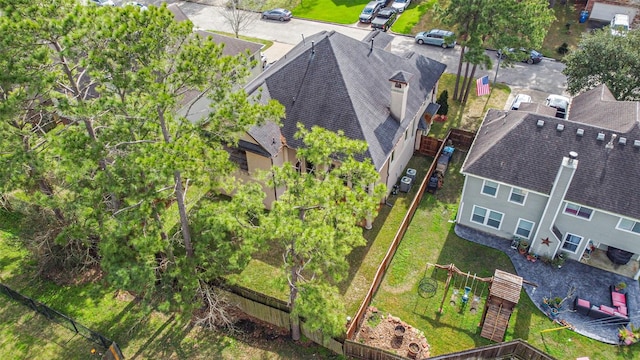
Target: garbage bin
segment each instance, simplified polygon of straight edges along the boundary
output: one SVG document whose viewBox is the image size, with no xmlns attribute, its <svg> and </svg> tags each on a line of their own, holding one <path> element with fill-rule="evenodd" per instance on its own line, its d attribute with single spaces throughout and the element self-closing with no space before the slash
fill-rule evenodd
<svg viewBox="0 0 640 360">
<path fill-rule="evenodd" d="M 587 20 L 589 16 L 589 12 L 587 10 L 583 10 L 580 12 L 579 23 L 585 23 Z"/>
</svg>

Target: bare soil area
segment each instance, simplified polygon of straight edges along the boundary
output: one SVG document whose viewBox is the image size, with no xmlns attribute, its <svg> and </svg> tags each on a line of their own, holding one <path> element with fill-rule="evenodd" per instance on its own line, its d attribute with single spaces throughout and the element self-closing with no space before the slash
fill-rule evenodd
<svg viewBox="0 0 640 360">
<path fill-rule="evenodd" d="M 367 310 L 364 323 L 356 335 L 356 341 L 373 347 L 380 348 L 398 355 L 416 359 L 427 359 L 430 355 L 430 347 L 424 334 L 419 330 L 406 323 L 400 319 L 389 314 L 385 315 L 380 313 L 376 308 L 370 306 Z"/>
</svg>

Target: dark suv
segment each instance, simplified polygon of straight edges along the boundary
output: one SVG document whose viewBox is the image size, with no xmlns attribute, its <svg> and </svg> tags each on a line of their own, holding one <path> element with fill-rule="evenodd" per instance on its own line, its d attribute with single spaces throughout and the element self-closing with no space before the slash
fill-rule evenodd
<svg viewBox="0 0 640 360">
<path fill-rule="evenodd" d="M 371 23 L 371 22 L 376 16 L 383 5 L 380 2 L 376 1 L 370 1 L 364 8 L 361 13 L 359 17 L 359 21 L 362 23 Z"/>
<path fill-rule="evenodd" d="M 508 57 L 516 60 L 530 64 L 536 64 L 541 62 L 543 58 L 542 54 L 534 50 L 527 50 L 522 48 L 518 49 L 509 48 L 507 51 L 513 55 Z M 498 50 L 496 55 L 503 59 L 507 57 L 506 52 L 505 54 L 502 50 Z"/>
<path fill-rule="evenodd" d="M 371 25 L 373 29 L 379 29 L 383 31 L 387 31 L 395 21 L 397 16 L 397 13 L 395 9 L 388 7 L 380 10 L 375 18 L 372 20 Z"/>
</svg>

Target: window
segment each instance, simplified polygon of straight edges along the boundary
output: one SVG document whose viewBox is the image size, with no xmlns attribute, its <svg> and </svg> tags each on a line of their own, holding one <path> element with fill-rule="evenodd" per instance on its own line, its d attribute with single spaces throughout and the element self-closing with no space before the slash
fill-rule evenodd
<svg viewBox="0 0 640 360">
<path fill-rule="evenodd" d="M 498 185 L 499 184 L 488 180 L 485 180 L 483 185 L 482 192 L 483 194 L 495 197 L 497 196 Z"/>
<path fill-rule="evenodd" d="M 408 130 L 409 130 L 408 128 L 405 132 L 404 136 L 404 140 L 406 141 L 408 137 Z"/>
<path fill-rule="evenodd" d="M 516 188 L 512 188 L 509 200 L 511 202 L 519 204 L 524 204 L 526 197 L 526 193 L 524 190 Z"/>
<path fill-rule="evenodd" d="M 393 152 L 392 150 L 390 162 L 393 162 L 395 154 L 395 149 Z"/>
<path fill-rule="evenodd" d="M 617 226 L 617 228 L 623 230 L 632 232 L 640 234 L 640 222 L 638 222 L 631 220 L 623 218 L 621 218 Z"/>
<path fill-rule="evenodd" d="M 315 167 L 313 163 L 307 160 L 305 160 L 306 166 L 306 172 L 310 174 L 313 174 L 315 171 Z"/>
<path fill-rule="evenodd" d="M 589 208 L 581 206 L 575 204 L 567 203 L 567 204 L 564 211 L 566 214 L 570 214 L 579 217 L 587 219 L 590 219 L 593 212 L 593 210 Z"/>
<path fill-rule="evenodd" d="M 567 233 L 564 240 L 562 247 L 562 249 L 566 250 L 575 254 L 577 250 L 579 245 L 583 238 L 579 236 L 573 234 Z"/>
<path fill-rule="evenodd" d="M 225 147 L 226 150 L 229 154 L 229 159 L 234 163 L 238 165 L 239 169 L 246 171 L 248 171 L 248 163 L 246 153 L 246 151 L 238 148 Z"/>
<path fill-rule="evenodd" d="M 515 233 L 517 235 L 524 238 L 529 239 L 531 235 L 531 232 L 534 226 L 534 223 L 524 219 L 519 219 L 517 227 Z"/>
<path fill-rule="evenodd" d="M 473 222 L 479 223 L 496 229 L 500 229 L 501 222 L 503 217 L 503 214 L 477 206 L 474 206 L 472 215 L 471 220 Z"/>
</svg>

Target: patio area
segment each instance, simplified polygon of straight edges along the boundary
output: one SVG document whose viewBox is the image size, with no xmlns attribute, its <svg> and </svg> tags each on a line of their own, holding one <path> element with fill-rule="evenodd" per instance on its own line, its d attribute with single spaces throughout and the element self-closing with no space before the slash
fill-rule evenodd
<svg viewBox="0 0 640 360">
<path fill-rule="evenodd" d="M 573 260 L 567 260 L 561 268 L 556 268 L 538 261 L 534 262 L 529 261 L 516 250 L 510 249 L 510 240 L 501 238 L 460 225 L 455 225 L 455 233 L 464 239 L 500 250 L 509 256 L 519 276 L 538 285 L 537 287 L 524 285 L 526 293 L 542 312 L 542 297 L 565 297 L 571 288 L 575 287 L 574 297 L 590 300 L 591 304 L 611 304 L 611 295 L 609 287 L 622 281 L 627 283 L 627 293 L 630 322 L 636 326 L 640 326 L 640 288 L 638 282 L 630 277 L 611 272 Z M 573 298 L 566 300 L 566 305 L 557 318 L 560 321 L 564 320 L 575 328 L 575 332 L 588 337 L 605 343 L 614 344 L 619 344 L 618 333 L 620 325 L 612 324 L 606 320 L 594 319 L 578 313 L 573 310 Z"/>
<path fill-rule="evenodd" d="M 606 250 L 595 249 L 590 254 L 586 254 L 582 257 L 581 262 L 588 265 L 604 270 L 612 272 L 631 278 L 633 278 L 639 270 L 640 264 L 637 260 L 631 260 L 626 264 L 622 265 L 613 263 L 607 256 Z"/>
</svg>

